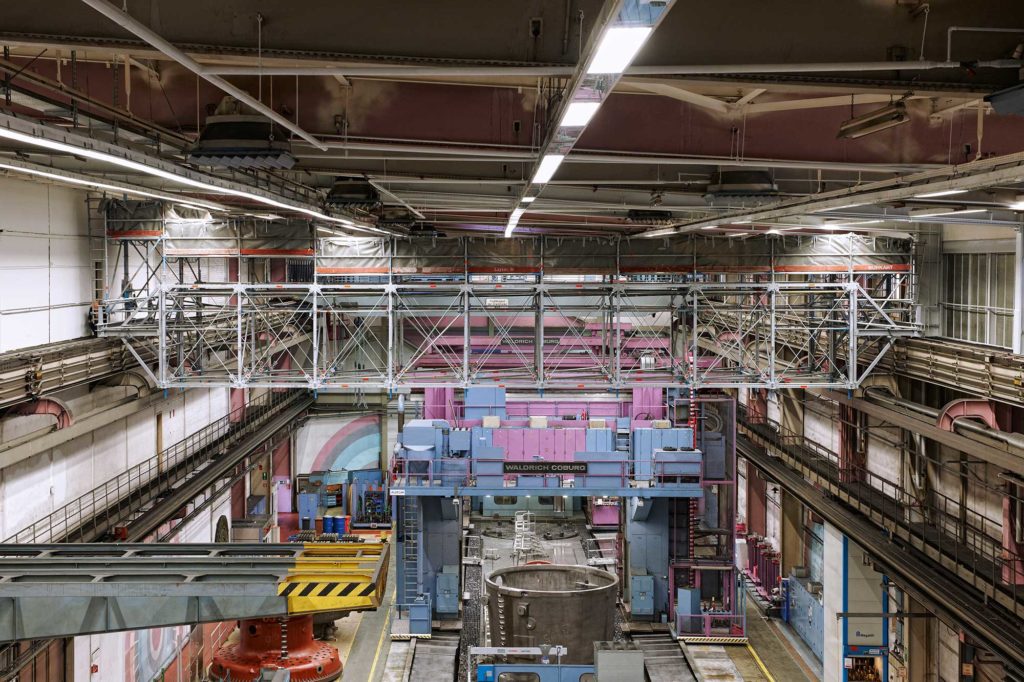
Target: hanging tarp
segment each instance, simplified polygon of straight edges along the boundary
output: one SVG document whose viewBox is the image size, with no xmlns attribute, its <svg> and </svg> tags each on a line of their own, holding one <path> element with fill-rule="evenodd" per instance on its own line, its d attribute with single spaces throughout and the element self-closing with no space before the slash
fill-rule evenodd
<svg viewBox="0 0 1024 682">
<path fill-rule="evenodd" d="M 389 240 L 353 238 L 320 240 L 316 273 L 323 275 L 414 275 L 458 275 L 468 271 L 469 275 L 534 274 L 608 277 L 615 275 L 698 273 L 708 275 L 775 273 L 805 275 L 911 271 L 911 244 L 905 239 L 839 234 L 783 236 L 765 240 L 721 237 L 687 236 L 669 240 L 647 239 L 544 238 L 512 239 L 474 238 L 421 238 Z"/>
<path fill-rule="evenodd" d="M 163 237 L 165 213 L 169 206 L 165 207 L 165 202 L 125 200 L 105 198 L 100 203 L 99 210 L 105 217 L 105 231 L 107 239 L 124 240 L 157 240 Z M 199 212 L 182 208 L 184 212 L 197 213 Z"/>
<path fill-rule="evenodd" d="M 391 245 L 387 240 L 359 238 L 332 238 L 319 240 L 318 245 L 319 249 L 316 260 L 316 274 L 321 275 L 386 275 L 389 271 L 389 256 Z"/>
<path fill-rule="evenodd" d="M 174 257 L 255 257 L 264 258 L 313 256 L 315 252 L 312 228 L 309 222 L 298 220 L 292 221 L 233 220 L 229 221 L 188 220 L 180 218 L 166 221 L 167 241 L 165 247 L 166 255 Z"/>
<path fill-rule="evenodd" d="M 591 275 L 610 276 L 616 273 L 617 240 L 588 238 L 577 239 L 551 238 L 544 239 L 543 248 L 543 267 L 545 275 Z"/>
</svg>

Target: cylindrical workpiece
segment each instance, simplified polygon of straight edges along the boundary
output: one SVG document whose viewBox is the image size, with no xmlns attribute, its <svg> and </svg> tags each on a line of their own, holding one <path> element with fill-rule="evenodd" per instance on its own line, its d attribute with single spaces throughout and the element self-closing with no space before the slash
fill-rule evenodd
<svg viewBox="0 0 1024 682">
<path fill-rule="evenodd" d="M 618 580 L 613 574 L 593 567 L 565 565 L 528 565 L 497 570 L 486 578 L 486 587 L 492 645 L 514 647 L 564 646 L 569 650 L 561 663 L 578 664 L 593 664 L 593 642 L 613 640 Z"/>
</svg>

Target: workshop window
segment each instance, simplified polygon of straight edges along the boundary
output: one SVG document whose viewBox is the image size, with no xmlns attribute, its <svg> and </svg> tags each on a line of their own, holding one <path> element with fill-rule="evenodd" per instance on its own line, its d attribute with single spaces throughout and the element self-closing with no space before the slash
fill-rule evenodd
<svg viewBox="0 0 1024 682">
<path fill-rule="evenodd" d="M 510 505 L 514 505 L 518 502 L 518 498 L 515 496 L 497 496 L 493 498 L 494 505 L 501 505 L 505 506 Z"/>
<path fill-rule="evenodd" d="M 1010 347 L 1012 343 L 1014 267 L 1013 253 L 949 253 L 944 255 L 944 286 L 942 303 L 943 315 L 943 335 L 959 340 L 1001 347 Z"/>
<path fill-rule="evenodd" d="M 536 673 L 528 672 L 504 672 L 499 674 L 497 682 L 540 682 L 540 678 Z"/>
</svg>

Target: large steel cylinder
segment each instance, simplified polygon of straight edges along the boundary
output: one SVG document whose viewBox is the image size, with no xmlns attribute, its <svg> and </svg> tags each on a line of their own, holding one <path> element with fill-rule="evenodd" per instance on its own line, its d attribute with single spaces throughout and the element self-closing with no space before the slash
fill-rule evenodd
<svg viewBox="0 0 1024 682">
<path fill-rule="evenodd" d="M 486 586 L 492 646 L 533 647 L 544 645 L 559 645 L 567 647 L 568 655 L 562 658 L 562 663 L 589 664 L 594 662 L 593 642 L 613 640 L 618 578 L 612 574 L 594 567 L 566 565 L 526 565 L 497 570 L 487 577 Z"/>
</svg>

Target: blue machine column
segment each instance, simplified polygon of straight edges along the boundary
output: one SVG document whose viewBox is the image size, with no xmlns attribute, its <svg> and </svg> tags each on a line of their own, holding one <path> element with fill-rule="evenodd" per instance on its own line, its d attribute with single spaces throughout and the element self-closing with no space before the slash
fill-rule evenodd
<svg viewBox="0 0 1024 682">
<path fill-rule="evenodd" d="M 889 612 L 887 578 L 875 570 L 869 557 L 856 543 L 826 523 L 824 588 L 825 592 L 824 607 L 825 644 L 823 661 L 825 682 L 856 682 L 864 680 L 889 680 L 889 619 L 883 615 Z"/>
</svg>

